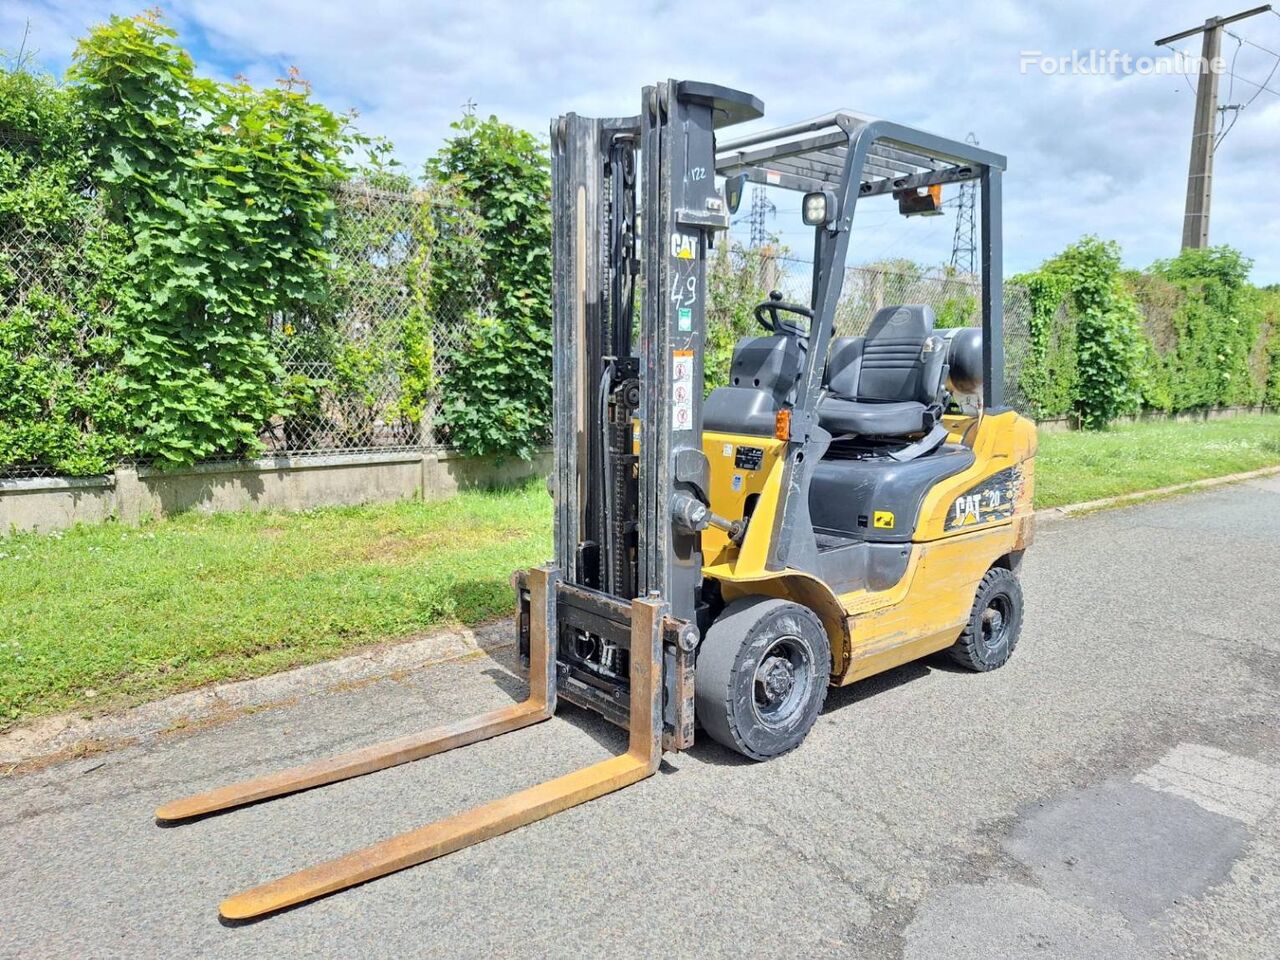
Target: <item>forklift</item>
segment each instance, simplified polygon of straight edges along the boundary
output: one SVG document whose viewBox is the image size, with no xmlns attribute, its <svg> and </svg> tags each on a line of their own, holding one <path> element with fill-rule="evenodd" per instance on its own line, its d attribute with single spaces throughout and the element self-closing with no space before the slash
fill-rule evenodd
<svg viewBox="0 0 1280 960">
<path fill-rule="evenodd" d="M 724 141 L 720 131 L 764 115 L 756 96 L 709 83 L 669 80 L 644 88 L 638 115 L 610 118 L 561 116 L 551 124 L 553 191 L 554 556 L 546 565 L 514 574 L 519 654 L 529 679 L 528 699 L 513 706 L 163 805 L 154 816 L 163 824 L 187 821 L 426 757 L 545 721 L 561 699 L 594 711 L 628 732 L 623 754 L 236 895 L 220 904 L 225 921 L 252 920 L 448 854 L 643 780 L 657 771 L 664 752 L 689 749 L 698 733 L 757 761 L 797 748 L 814 724 L 831 685 L 844 685 L 941 650 L 976 672 L 1003 666 L 1017 645 L 1024 607 L 1016 572 L 1033 535 L 1034 425 L 1003 404 L 1001 186 L 1005 158 L 972 145 L 848 111 Z M 981 194 L 982 329 L 938 330 L 928 305 L 885 305 L 861 336 L 837 337 L 834 328 L 856 206 L 887 194 L 907 215 L 936 211 L 942 185 L 976 180 Z M 761 333 L 736 343 L 728 384 L 703 395 L 708 251 L 728 226 L 747 182 L 797 191 L 815 242 L 810 302 L 788 303 L 776 292 L 754 309 Z"/>
</svg>

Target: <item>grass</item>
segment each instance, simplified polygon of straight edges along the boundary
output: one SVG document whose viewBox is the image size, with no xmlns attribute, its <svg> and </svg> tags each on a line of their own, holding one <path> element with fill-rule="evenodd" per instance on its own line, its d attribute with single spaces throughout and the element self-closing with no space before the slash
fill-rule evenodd
<svg viewBox="0 0 1280 960">
<path fill-rule="evenodd" d="M 70 708 L 113 706 L 225 679 L 255 676 L 330 657 L 376 641 L 400 638 L 442 625 L 480 622 L 509 614 L 514 601 L 508 579 L 512 570 L 543 562 L 551 555 L 549 498 L 541 482 L 497 493 L 466 493 L 448 501 L 315 510 L 299 513 L 188 515 L 131 529 L 107 523 L 44 536 L 20 535 L 0 543 L 0 728 L 26 718 Z"/>
<path fill-rule="evenodd" d="M 221 680 L 256 676 L 447 625 L 477 623 L 510 613 L 509 572 L 550 557 L 550 501 L 540 481 L 516 489 L 491 493 L 467 493 L 449 501 L 316 510 L 294 514 L 189 515 L 133 529 L 107 524 L 43 536 L 21 535 L 0 542 L 0 728 L 59 710 L 113 707 Z M 1098 433 L 1060 433 L 1043 435 L 1037 462 L 1036 506 L 1062 505 L 1280 464 L 1280 416 L 1256 416 L 1204 423 L 1133 424 Z"/>
<path fill-rule="evenodd" d="M 1118 425 L 1106 431 L 1042 433 L 1036 463 L 1036 507 L 1058 506 L 1149 490 L 1195 480 L 1232 474 L 1280 464 L 1280 415 L 1257 415 L 1203 422 L 1153 422 Z"/>
</svg>

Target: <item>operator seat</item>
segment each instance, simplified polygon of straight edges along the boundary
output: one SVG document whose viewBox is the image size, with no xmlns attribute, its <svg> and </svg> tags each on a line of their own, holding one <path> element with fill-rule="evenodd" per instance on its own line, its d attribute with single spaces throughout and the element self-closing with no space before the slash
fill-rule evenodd
<svg viewBox="0 0 1280 960">
<path fill-rule="evenodd" d="M 877 312 L 865 336 L 838 338 L 832 341 L 826 376 L 827 391 L 817 408 L 820 425 L 835 436 L 854 434 L 866 437 L 909 437 L 934 430 L 941 415 L 947 351 L 943 338 L 933 334 L 935 313 L 928 305 L 888 306 Z"/>
</svg>

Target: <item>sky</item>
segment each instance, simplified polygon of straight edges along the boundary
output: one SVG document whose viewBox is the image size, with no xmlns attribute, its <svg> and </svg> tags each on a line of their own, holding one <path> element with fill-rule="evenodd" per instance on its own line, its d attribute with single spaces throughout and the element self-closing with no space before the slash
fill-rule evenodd
<svg viewBox="0 0 1280 960">
<path fill-rule="evenodd" d="M 1236 11 L 1213 0 L 1140 2 L 1035 0 L 781 3 L 706 2 L 517 2 L 513 0 L 360 0 L 183 0 L 162 5 L 204 74 L 226 79 L 241 73 L 265 85 L 295 64 L 312 83 L 318 97 L 335 110 L 357 109 L 362 130 L 391 139 L 402 162 L 415 169 L 438 147 L 469 101 L 480 112 L 543 133 L 551 117 L 569 111 L 598 116 L 636 114 L 641 86 L 669 77 L 710 81 L 751 92 L 765 102 L 766 118 L 740 130 L 779 125 L 844 108 L 901 122 L 958 139 L 973 132 L 983 147 L 1008 156 L 1005 190 L 1005 272 L 1030 269 L 1086 233 L 1120 242 L 1126 263 L 1137 268 L 1178 253 L 1194 104 L 1193 77 L 1165 74 L 1044 72 L 1026 57 L 1034 50 L 1054 59 L 1099 49 L 1139 57 L 1167 56 L 1153 40 Z M 1255 260 L 1254 282 L 1280 283 L 1280 69 L 1280 15 L 1267 13 L 1230 25 L 1222 50 L 1238 79 L 1222 78 L 1220 103 L 1247 105 L 1216 152 L 1211 243 L 1230 243 Z M 0 49 L 15 51 L 29 22 L 27 45 L 53 73 L 65 70 L 76 40 L 93 23 L 141 8 L 108 0 L 5 0 L 0 7 Z M 887 197 L 858 207 L 850 262 L 899 257 L 939 264 L 949 257 L 954 221 L 948 216 L 904 219 Z M 799 253 L 807 250 L 811 233 L 799 223 L 798 197 L 775 197 L 779 211 L 768 227 Z M 1178 45 L 1198 54 L 1198 36 Z"/>
</svg>

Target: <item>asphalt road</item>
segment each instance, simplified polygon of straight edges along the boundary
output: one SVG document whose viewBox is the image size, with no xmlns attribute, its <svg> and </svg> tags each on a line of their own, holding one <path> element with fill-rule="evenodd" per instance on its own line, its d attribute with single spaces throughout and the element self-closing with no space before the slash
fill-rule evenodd
<svg viewBox="0 0 1280 960">
<path fill-rule="evenodd" d="M 1271 478 L 1168 501 L 1058 522 L 1043 531 L 1023 570 L 1028 606 L 1023 641 L 1009 666 L 988 676 L 956 672 L 936 658 L 836 692 L 803 748 L 770 764 L 748 764 L 709 743 L 667 759 L 658 777 L 461 853 L 244 927 L 223 927 L 214 909 L 221 896 L 607 756 L 622 746 L 621 733 L 570 707 L 548 724 L 383 773 L 172 829 L 154 826 L 151 809 L 175 796 L 509 702 L 519 689 L 503 665 L 485 656 L 258 713 L 217 728 L 156 741 L 0 781 L 0 955 L 7 957 L 755 957 L 990 958 L 1277 957 L 1280 944 L 1280 479 Z"/>
</svg>

